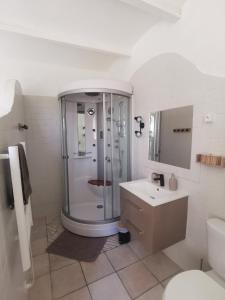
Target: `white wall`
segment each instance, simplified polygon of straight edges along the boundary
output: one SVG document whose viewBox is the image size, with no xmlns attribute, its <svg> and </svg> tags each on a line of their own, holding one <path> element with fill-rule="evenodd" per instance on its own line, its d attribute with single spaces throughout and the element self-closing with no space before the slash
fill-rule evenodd
<svg viewBox="0 0 225 300">
<path fill-rule="evenodd" d="M 49 216 L 54 216 L 58 215 L 62 206 L 63 194 L 63 176 L 61 154 L 61 138 L 60 134 L 61 130 L 60 115 L 60 107 L 58 99 L 55 97 L 33 96 L 24 96 L 25 110 L 25 122 L 29 128 L 26 133 L 27 143 L 27 153 L 33 193 L 32 194 L 32 206 L 34 217 Z"/>
<path fill-rule="evenodd" d="M 19 80 L 23 88 L 24 94 L 42 96 L 52 96 L 56 97 L 60 89 L 71 82 L 82 79 L 103 78 L 109 78 L 108 70 L 116 58 L 112 55 L 108 55 L 88 50 L 83 50 L 62 44 L 12 33 L 0 31 L 0 82 L 10 78 Z"/>
<path fill-rule="evenodd" d="M 12 299 L 25 300 L 27 297 L 24 287 L 24 276 L 22 268 L 18 236 L 18 232 L 15 213 L 15 210 L 10 210 L 7 204 L 8 196 L 7 190 L 6 188 L 9 177 L 9 160 L 0 160 L 0 242 L 0 296 L 1 300 L 7 300 Z M 0 119 L 0 153 L 7 153 L 8 146 L 17 144 L 17 143 L 25 140 L 24 133 L 17 130 L 17 125 L 19 122 L 24 123 L 24 106 L 22 97 L 18 95 L 15 99 L 15 102 L 10 113 L 1 118 Z"/>
<path fill-rule="evenodd" d="M 92 70 L 88 70 L 82 69 L 65 67 L 65 66 L 50 65 L 33 61 L 31 62 L 16 60 L 6 59 L 4 58 L 0 63 L 0 81 L 10 78 L 14 78 L 20 81 L 22 86 L 23 86 L 24 94 L 28 95 L 45 96 L 52 96 L 56 97 L 58 93 L 60 88 L 69 83 L 78 80 L 82 79 L 101 78 L 107 78 L 107 74 L 103 72 L 97 72 Z"/>
<path fill-rule="evenodd" d="M 194 113 L 194 121 L 192 163 L 191 171 L 186 171 L 182 169 L 148 161 L 148 133 L 146 129 L 142 139 L 134 139 L 134 176 L 138 178 L 148 176 L 151 171 L 160 171 L 166 174 L 167 180 L 170 173 L 174 172 L 179 178 L 179 185 L 190 191 L 187 240 L 166 251 L 168 255 L 184 268 L 198 267 L 202 256 L 206 256 L 207 249 L 206 238 L 206 219 L 211 216 L 225 217 L 225 174 L 224 170 L 205 167 L 195 163 L 195 154 L 199 152 L 225 154 L 225 81 L 219 78 L 225 78 L 225 41 L 224 37 L 225 20 L 224 16 L 225 4 L 224 0 L 187 0 L 183 8 L 181 19 L 174 24 L 163 22 L 157 24 L 148 31 L 138 42 L 133 49 L 132 58 L 116 60 L 110 71 L 115 76 L 119 73 L 124 80 L 131 80 L 135 92 L 134 115 L 143 115 L 147 124 L 149 112 L 181 106 L 193 104 L 195 108 Z M 203 114 L 211 111 L 215 119 L 214 124 L 206 124 L 202 123 Z"/>
<path fill-rule="evenodd" d="M 0 28 L 33 36 L 56 41 L 83 48 L 96 49 L 102 53 L 106 52 L 125 55 L 129 55 L 132 47 L 139 38 L 140 35 L 156 22 L 159 18 L 158 14 L 151 15 L 130 5 L 127 5 L 121 1 L 109 0 L 75 0 L 48 0 L 48 3 L 44 0 L 40 0 L 36 2 L 27 2 L 27 0 L 10 0 L 6 1 L 0 1 Z"/>
<path fill-rule="evenodd" d="M 122 59 L 115 61 L 111 69 L 111 73 L 115 75 L 119 73 L 124 79 L 129 78 L 143 65 L 150 59 L 165 53 L 175 53 L 180 55 L 190 61 L 202 72 L 206 74 L 225 77 L 225 41 L 224 36 L 225 20 L 224 16 L 225 6 L 225 0 L 187 0 L 183 7 L 181 18 L 174 24 L 169 22 L 163 21 L 150 28 L 149 31 L 142 36 L 133 48 L 132 55 L 130 60 Z"/>
<path fill-rule="evenodd" d="M 201 257 L 205 257 L 207 252 L 206 221 L 208 217 L 214 216 L 225 218 L 225 169 L 212 168 L 201 165 L 195 162 L 196 154 L 201 152 L 206 153 L 225 154 L 225 79 L 220 79 L 215 77 L 203 75 L 189 62 L 180 56 L 173 54 L 165 54 L 150 60 L 136 72 L 131 81 L 134 87 L 135 95 L 134 114 L 143 116 L 146 124 L 143 137 L 138 139 L 134 138 L 134 172 L 135 178 L 140 178 L 148 176 L 153 171 L 163 172 L 166 176 L 166 182 L 172 171 L 178 177 L 179 187 L 189 191 L 189 199 L 187 236 L 185 241 L 173 246 L 166 250 L 166 253 L 182 267 L 186 269 L 194 267 L 199 267 Z M 148 160 L 148 124 L 149 112 L 154 111 L 167 109 L 187 105 L 194 105 L 191 171 Z M 211 124 L 207 124 L 203 122 L 204 113 L 212 113 L 215 121 Z"/>
</svg>

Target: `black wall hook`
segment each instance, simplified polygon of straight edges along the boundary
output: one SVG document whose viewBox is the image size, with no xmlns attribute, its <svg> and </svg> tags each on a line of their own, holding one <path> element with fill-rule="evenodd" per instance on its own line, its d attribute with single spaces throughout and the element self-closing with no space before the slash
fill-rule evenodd
<svg viewBox="0 0 225 300">
<path fill-rule="evenodd" d="M 134 118 L 137 123 L 139 123 L 139 130 L 135 130 L 135 133 L 136 137 L 140 137 L 142 136 L 142 132 L 145 126 L 143 119 L 141 116 L 138 116 L 134 117 Z"/>
<path fill-rule="evenodd" d="M 28 128 L 29 127 L 25 124 L 18 123 L 18 129 L 21 130 L 27 130 Z"/>
</svg>

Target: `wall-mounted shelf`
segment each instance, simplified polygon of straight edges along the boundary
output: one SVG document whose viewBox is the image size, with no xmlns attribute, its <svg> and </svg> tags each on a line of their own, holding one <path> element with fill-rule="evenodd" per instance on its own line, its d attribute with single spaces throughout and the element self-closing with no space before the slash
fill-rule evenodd
<svg viewBox="0 0 225 300">
<path fill-rule="evenodd" d="M 215 167 L 221 167 L 225 168 L 225 156 L 218 156 L 211 154 L 197 154 L 196 159 L 197 162 L 210 166 Z"/>
<path fill-rule="evenodd" d="M 177 133 L 187 133 L 191 132 L 191 128 L 176 128 L 172 130 L 174 131 L 172 132 Z"/>
</svg>

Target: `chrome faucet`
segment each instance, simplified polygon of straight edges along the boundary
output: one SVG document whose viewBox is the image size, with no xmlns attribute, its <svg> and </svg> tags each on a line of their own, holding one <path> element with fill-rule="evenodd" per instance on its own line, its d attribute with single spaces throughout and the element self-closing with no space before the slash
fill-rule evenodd
<svg viewBox="0 0 225 300">
<path fill-rule="evenodd" d="M 165 186 L 165 184 L 164 175 L 162 174 L 154 173 L 153 172 L 151 176 L 153 182 L 154 181 L 159 181 L 160 182 L 160 186 Z"/>
</svg>

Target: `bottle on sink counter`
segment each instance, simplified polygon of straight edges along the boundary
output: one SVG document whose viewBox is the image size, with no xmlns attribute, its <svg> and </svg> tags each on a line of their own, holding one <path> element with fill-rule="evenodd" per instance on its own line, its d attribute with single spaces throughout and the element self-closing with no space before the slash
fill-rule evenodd
<svg viewBox="0 0 225 300">
<path fill-rule="evenodd" d="M 174 174 L 172 173 L 170 178 L 169 181 L 169 189 L 173 191 L 177 190 L 178 186 L 178 183 L 176 178 Z"/>
</svg>

